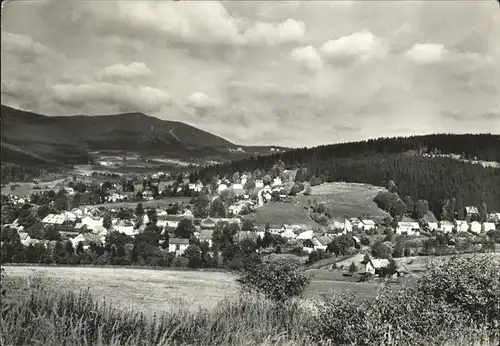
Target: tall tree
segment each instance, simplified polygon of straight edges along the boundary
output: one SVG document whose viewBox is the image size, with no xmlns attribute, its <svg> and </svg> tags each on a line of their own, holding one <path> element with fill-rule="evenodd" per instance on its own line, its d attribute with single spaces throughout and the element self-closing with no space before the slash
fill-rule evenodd
<svg viewBox="0 0 500 346">
<path fill-rule="evenodd" d="M 142 203 L 138 203 L 135 210 L 135 214 L 138 218 L 142 217 L 145 213 L 144 208 Z"/>
<path fill-rule="evenodd" d="M 210 215 L 211 217 L 220 218 L 225 218 L 226 216 L 226 210 L 224 204 L 221 199 L 217 198 L 213 200 L 210 208 Z"/>
<path fill-rule="evenodd" d="M 186 239 L 190 239 L 193 234 L 195 230 L 195 228 L 192 220 L 188 219 L 184 219 L 179 222 L 179 223 L 176 229 L 175 228 L 175 233 L 176 237 Z"/>
</svg>

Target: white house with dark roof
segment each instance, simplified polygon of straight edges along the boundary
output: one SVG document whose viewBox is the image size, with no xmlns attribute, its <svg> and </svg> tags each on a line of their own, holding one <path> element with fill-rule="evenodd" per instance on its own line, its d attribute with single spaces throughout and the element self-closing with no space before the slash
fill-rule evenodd
<svg viewBox="0 0 500 346">
<path fill-rule="evenodd" d="M 465 209 L 465 218 L 467 219 L 471 219 L 469 218 L 475 216 L 478 217 L 479 215 L 479 211 L 477 207 L 473 206 L 467 206 L 463 209 Z"/>
<path fill-rule="evenodd" d="M 365 231 L 372 230 L 376 228 L 376 225 L 374 221 L 373 220 L 363 219 L 358 224 L 358 229 L 361 230 Z"/>
</svg>

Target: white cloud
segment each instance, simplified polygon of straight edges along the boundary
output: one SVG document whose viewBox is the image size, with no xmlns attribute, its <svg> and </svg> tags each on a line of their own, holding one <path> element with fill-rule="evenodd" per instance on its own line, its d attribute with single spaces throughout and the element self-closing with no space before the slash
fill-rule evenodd
<svg viewBox="0 0 500 346">
<path fill-rule="evenodd" d="M 90 84 L 58 84 L 53 86 L 54 101 L 60 104 L 77 108 L 82 107 L 89 103 L 97 102 L 108 107 L 111 106 L 120 111 L 156 112 L 162 108 L 160 107 L 170 104 L 171 100 L 169 93 L 163 90 L 147 86 L 132 87 L 102 82 L 97 82 Z"/>
<path fill-rule="evenodd" d="M 250 21 L 244 18 L 231 15 L 222 3 L 215 1 L 196 2 L 196 6 L 188 2 L 180 2 L 160 1 L 156 2 L 136 1 L 119 1 L 85 5 L 83 9 L 101 23 L 109 23 L 120 26 L 134 35 L 138 34 L 138 30 L 149 30 L 156 33 L 169 36 L 173 39 L 188 43 L 218 43 L 238 45 L 257 44 L 274 45 L 298 41 L 305 35 L 305 22 L 289 18 L 281 22 L 271 23 L 256 21 Z M 82 20 L 88 19 L 81 14 Z"/>
<path fill-rule="evenodd" d="M 218 102 L 213 99 L 207 95 L 203 93 L 200 92 L 196 92 L 191 94 L 188 101 L 188 105 L 195 108 L 200 109 L 206 109 L 211 108 L 217 106 Z"/>
<path fill-rule="evenodd" d="M 404 53 L 405 57 L 415 62 L 424 64 L 437 62 L 442 61 L 449 52 L 442 44 L 428 43 L 422 44 L 415 44 L 408 50 Z"/>
<path fill-rule="evenodd" d="M 360 31 L 347 36 L 325 42 L 320 49 L 320 51 L 325 58 L 331 61 L 350 62 L 354 60 L 368 61 L 374 59 L 386 56 L 388 52 L 388 48 L 383 40 L 377 37 L 369 31 Z"/>
<path fill-rule="evenodd" d="M 117 64 L 110 66 L 106 67 L 103 71 L 103 77 L 110 79 L 128 79 L 147 76 L 153 72 L 148 68 L 146 64 L 142 62 L 134 62 L 128 65 L 121 64 Z"/>
<path fill-rule="evenodd" d="M 244 37 L 251 43 L 257 43 L 264 42 L 271 46 L 279 44 L 298 42 L 305 36 L 305 22 L 295 20 L 290 18 L 279 24 L 272 24 L 259 22 L 254 25 L 244 33 Z"/>
<path fill-rule="evenodd" d="M 291 51 L 290 55 L 292 59 L 305 65 L 307 69 L 312 70 L 310 71 L 315 71 L 319 70 L 322 66 L 322 61 L 321 57 L 318 52 L 317 49 L 310 45 L 305 47 L 299 47 L 295 48 Z"/>
</svg>

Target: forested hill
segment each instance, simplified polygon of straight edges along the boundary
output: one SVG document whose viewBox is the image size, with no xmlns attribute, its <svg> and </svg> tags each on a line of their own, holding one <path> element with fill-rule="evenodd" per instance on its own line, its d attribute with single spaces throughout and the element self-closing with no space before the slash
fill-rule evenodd
<svg viewBox="0 0 500 346">
<path fill-rule="evenodd" d="M 462 135 L 446 134 L 438 134 L 434 135 L 372 139 L 364 141 L 327 145 L 310 148 L 295 149 L 273 155 L 253 157 L 207 168 L 203 172 L 217 172 L 217 174 L 223 174 L 233 171 L 245 171 L 259 169 L 268 171 L 277 160 L 283 161 L 287 167 L 296 167 L 303 165 L 311 167 L 323 161 L 342 158 L 359 158 L 372 156 L 378 154 L 398 154 L 403 153 L 420 155 L 426 153 L 451 154 L 459 154 L 466 159 L 475 159 L 485 161 L 493 161 L 500 162 L 500 135 L 484 134 L 466 134 Z"/>
<path fill-rule="evenodd" d="M 486 161 L 500 161 L 500 135 L 434 135 L 404 138 L 385 138 L 353 143 L 338 144 L 307 149 L 293 150 L 282 154 L 265 157 L 256 157 L 232 162 L 227 164 L 209 167 L 198 172 L 193 177 L 197 179 L 208 180 L 215 176 L 231 175 L 235 172 L 253 172 L 257 170 L 268 173 L 278 160 L 282 160 L 287 168 L 305 168 L 307 180 L 314 175 L 324 181 L 341 181 L 367 183 L 385 187 L 390 179 L 396 182 L 400 196 L 409 195 L 413 200 L 426 199 L 432 211 L 439 215 L 445 199 L 456 197 L 457 207 L 464 205 L 478 205 L 484 200 L 490 210 L 500 210 L 500 169 L 482 166 L 449 158 L 421 156 L 423 152 L 434 152 L 463 154 L 464 158 L 475 158 Z"/>
</svg>

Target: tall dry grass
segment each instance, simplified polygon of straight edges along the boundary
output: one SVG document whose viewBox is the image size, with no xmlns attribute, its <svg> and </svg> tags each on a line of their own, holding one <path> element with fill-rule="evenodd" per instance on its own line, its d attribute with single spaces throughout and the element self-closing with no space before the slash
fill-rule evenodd
<svg viewBox="0 0 500 346">
<path fill-rule="evenodd" d="M 213 309 L 200 309 L 196 314 L 181 310 L 165 313 L 160 316 L 147 317 L 142 313 L 119 310 L 104 301 L 99 301 L 86 289 L 79 294 L 58 291 L 53 284 L 32 278 L 31 287 L 21 286 L 19 280 L 8 288 L 18 287 L 13 291 L 9 291 L 6 299 L 2 302 L 1 329 L 2 344 L 31 345 L 257 345 L 308 345 L 312 341 L 302 330 L 307 314 L 301 311 L 297 302 L 276 303 L 261 296 L 244 294 L 237 299 L 228 299 L 223 301 Z"/>
</svg>

